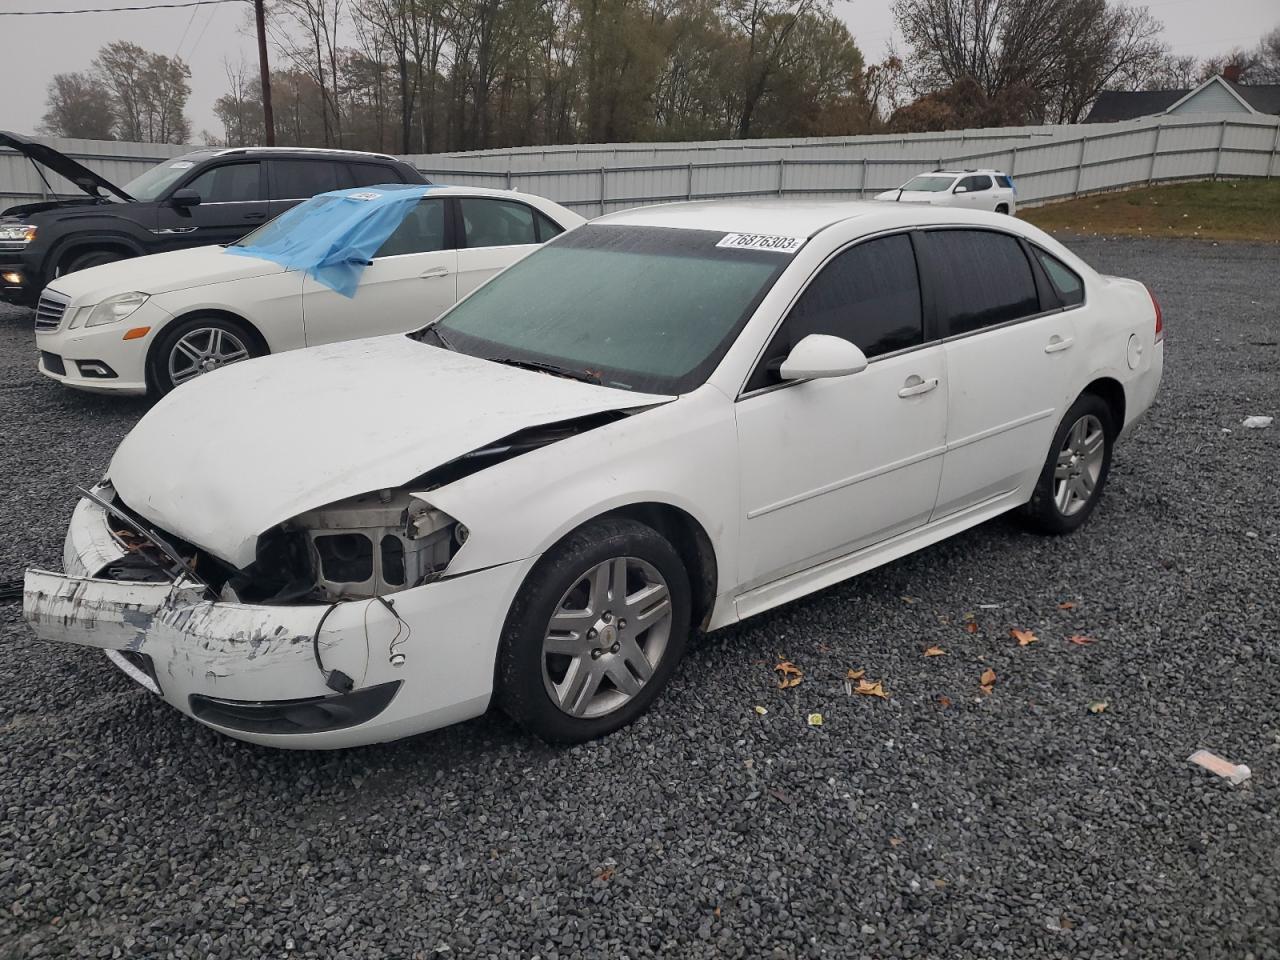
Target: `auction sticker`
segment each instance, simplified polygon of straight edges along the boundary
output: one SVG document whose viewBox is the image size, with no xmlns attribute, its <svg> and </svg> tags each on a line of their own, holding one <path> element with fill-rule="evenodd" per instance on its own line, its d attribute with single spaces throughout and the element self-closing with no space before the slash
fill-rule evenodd
<svg viewBox="0 0 1280 960">
<path fill-rule="evenodd" d="M 382 196 L 380 193 L 374 192 L 360 192 L 358 193 L 347 194 L 349 198 L 365 201 L 370 201 L 378 199 Z"/>
<path fill-rule="evenodd" d="M 805 242 L 805 238 L 799 237 L 731 233 L 726 235 L 715 245 L 720 248 L 759 250 L 783 253 L 792 253 L 799 249 Z"/>
</svg>

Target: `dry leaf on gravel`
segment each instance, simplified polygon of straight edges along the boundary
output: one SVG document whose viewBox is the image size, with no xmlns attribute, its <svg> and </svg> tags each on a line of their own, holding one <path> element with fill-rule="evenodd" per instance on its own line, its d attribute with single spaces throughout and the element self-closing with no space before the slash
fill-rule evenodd
<svg viewBox="0 0 1280 960">
<path fill-rule="evenodd" d="M 934 645 L 926 649 L 923 654 L 926 657 L 933 657 L 946 655 L 946 651 L 939 646 Z"/>
<path fill-rule="evenodd" d="M 1024 647 L 1039 641 L 1034 632 L 1017 629 L 1010 629 L 1010 636 L 1017 640 L 1019 646 Z"/>
<path fill-rule="evenodd" d="M 1107 710 L 1109 704 L 1105 701 L 1099 700 L 1094 700 L 1089 703 L 1087 709 L 1092 714 L 1100 714 Z"/>
<path fill-rule="evenodd" d="M 761 705 L 757 705 L 753 708 L 758 715 L 763 716 L 767 714 L 768 712 L 767 708 Z"/>
<path fill-rule="evenodd" d="M 993 692 L 993 688 L 997 678 L 995 671 L 989 667 L 982 674 L 980 680 L 980 685 L 983 693 L 989 695 Z"/>
<path fill-rule="evenodd" d="M 894 836 L 889 839 L 890 846 L 895 848 L 901 845 L 905 841 L 900 837 Z"/>
<path fill-rule="evenodd" d="M 882 681 L 871 681 L 863 679 L 859 681 L 857 687 L 853 689 L 856 693 L 868 696 L 872 696 L 887 700 L 889 696 L 883 687 Z"/>
<path fill-rule="evenodd" d="M 970 621 L 964 625 L 964 629 L 971 634 L 978 632 L 978 626 L 976 622 Z"/>
<path fill-rule="evenodd" d="M 1074 609 L 1075 605 L 1073 602 L 1065 601 L 1058 604 L 1058 609 L 1063 610 L 1069 610 Z"/>
<path fill-rule="evenodd" d="M 807 722 L 809 726 L 823 726 L 823 718 L 821 713 L 810 713 L 807 718 Z"/>
<path fill-rule="evenodd" d="M 847 680 L 854 681 L 860 680 L 865 676 L 866 670 L 864 669 L 849 669 L 847 672 Z"/>
<path fill-rule="evenodd" d="M 1081 635 L 1074 635 L 1068 638 L 1068 642 L 1075 645 L 1090 645 L 1096 642 L 1093 638 Z"/>
<path fill-rule="evenodd" d="M 778 682 L 779 689 L 785 689 L 797 686 L 801 683 L 804 675 L 802 670 L 790 661 L 784 661 L 778 663 L 774 668 L 779 677 Z"/>
<path fill-rule="evenodd" d="M 937 703 L 943 708 L 947 708 L 951 706 L 952 702 L 950 698 L 945 696 L 939 696 L 937 699 Z"/>
</svg>

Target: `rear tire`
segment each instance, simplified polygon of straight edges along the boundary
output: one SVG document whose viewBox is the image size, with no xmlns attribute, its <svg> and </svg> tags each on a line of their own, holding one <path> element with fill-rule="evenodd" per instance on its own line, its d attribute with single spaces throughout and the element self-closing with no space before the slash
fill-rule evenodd
<svg viewBox="0 0 1280 960">
<path fill-rule="evenodd" d="M 633 721 L 645 711 L 667 683 L 684 652 L 689 630 L 692 596 L 687 572 L 673 546 L 652 528 L 625 518 L 604 518 L 587 523 L 547 552 L 535 565 L 513 601 L 504 625 L 496 671 L 496 700 L 503 710 L 527 731 L 548 742 L 577 743 L 599 738 Z"/>
<path fill-rule="evenodd" d="M 171 324 L 162 330 L 152 350 L 149 366 L 149 381 L 155 394 L 164 395 L 183 383 L 229 364 L 263 355 L 267 352 L 262 346 L 258 338 L 246 325 L 224 317 L 211 315 L 196 315 Z"/>
<path fill-rule="evenodd" d="M 1063 419 L 1057 431 L 1031 499 L 1023 508 L 1023 518 L 1028 526 L 1040 533 L 1058 535 L 1071 533 L 1086 523 L 1102 495 L 1109 473 L 1113 446 L 1117 432 L 1110 406 L 1098 394 L 1084 393 L 1076 400 Z"/>
</svg>

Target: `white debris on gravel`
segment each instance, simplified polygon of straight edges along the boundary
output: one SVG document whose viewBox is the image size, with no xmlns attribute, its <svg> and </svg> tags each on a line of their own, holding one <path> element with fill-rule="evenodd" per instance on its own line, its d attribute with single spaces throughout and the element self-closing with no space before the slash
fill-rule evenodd
<svg viewBox="0 0 1280 960">
<path fill-rule="evenodd" d="M 1269 416 L 1254 415 L 1246 417 L 1242 422 L 1243 427 L 1250 429 L 1258 429 L 1270 427 L 1273 422 L 1273 417 Z"/>
<path fill-rule="evenodd" d="M 1245 764 L 1235 764 L 1207 750 L 1201 749 L 1196 751 L 1188 758 L 1189 762 L 1198 765 L 1211 772 L 1230 781 L 1234 786 L 1251 779 L 1251 769 Z"/>
</svg>

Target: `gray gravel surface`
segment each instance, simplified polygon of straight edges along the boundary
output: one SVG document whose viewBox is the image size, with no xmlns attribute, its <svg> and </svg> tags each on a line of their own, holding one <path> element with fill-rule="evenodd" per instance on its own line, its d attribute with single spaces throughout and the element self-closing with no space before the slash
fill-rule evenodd
<svg viewBox="0 0 1280 960">
<path fill-rule="evenodd" d="M 639 724 L 602 742 L 565 750 L 532 743 L 498 715 L 391 745 L 325 755 L 277 752 L 233 742 L 185 719 L 117 673 L 98 653 L 30 641 L 14 604 L 0 606 L 0 952 L 2 957 L 412 958 L 527 957 L 1280 957 L 1280 656 L 1276 636 L 1280 429 L 1242 430 L 1246 414 L 1280 415 L 1280 338 L 1274 304 L 1277 247 L 1089 240 L 1076 247 L 1103 271 L 1145 279 L 1162 297 L 1169 334 L 1165 383 L 1156 410 L 1118 454 L 1105 500 L 1086 529 L 1069 539 L 1040 539 L 1002 520 L 696 644 L 670 690 Z M 1 581 L 32 564 L 57 565 L 74 484 L 95 479 L 145 404 L 76 396 L 33 373 L 28 315 L 0 312 Z M 1185 763 L 1198 746 L 1251 765 L 1253 781 L 1235 788 Z M 855 666 L 884 681 L 890 700 L 846 696 L 841 678 Z M 800 687 L 778 691 L 771 666 L 785 655 L 806 671 Z M 1008 635 L 1012 627 L 1034 630 L 1040 642 L 1020 648 Z M 980 695 L 979 675 L 990 667 L 998 676 L 991 696 Z M 1065 642 L 1079 632 L 1098 641 L 1086 647 Z"/>
</svg>

